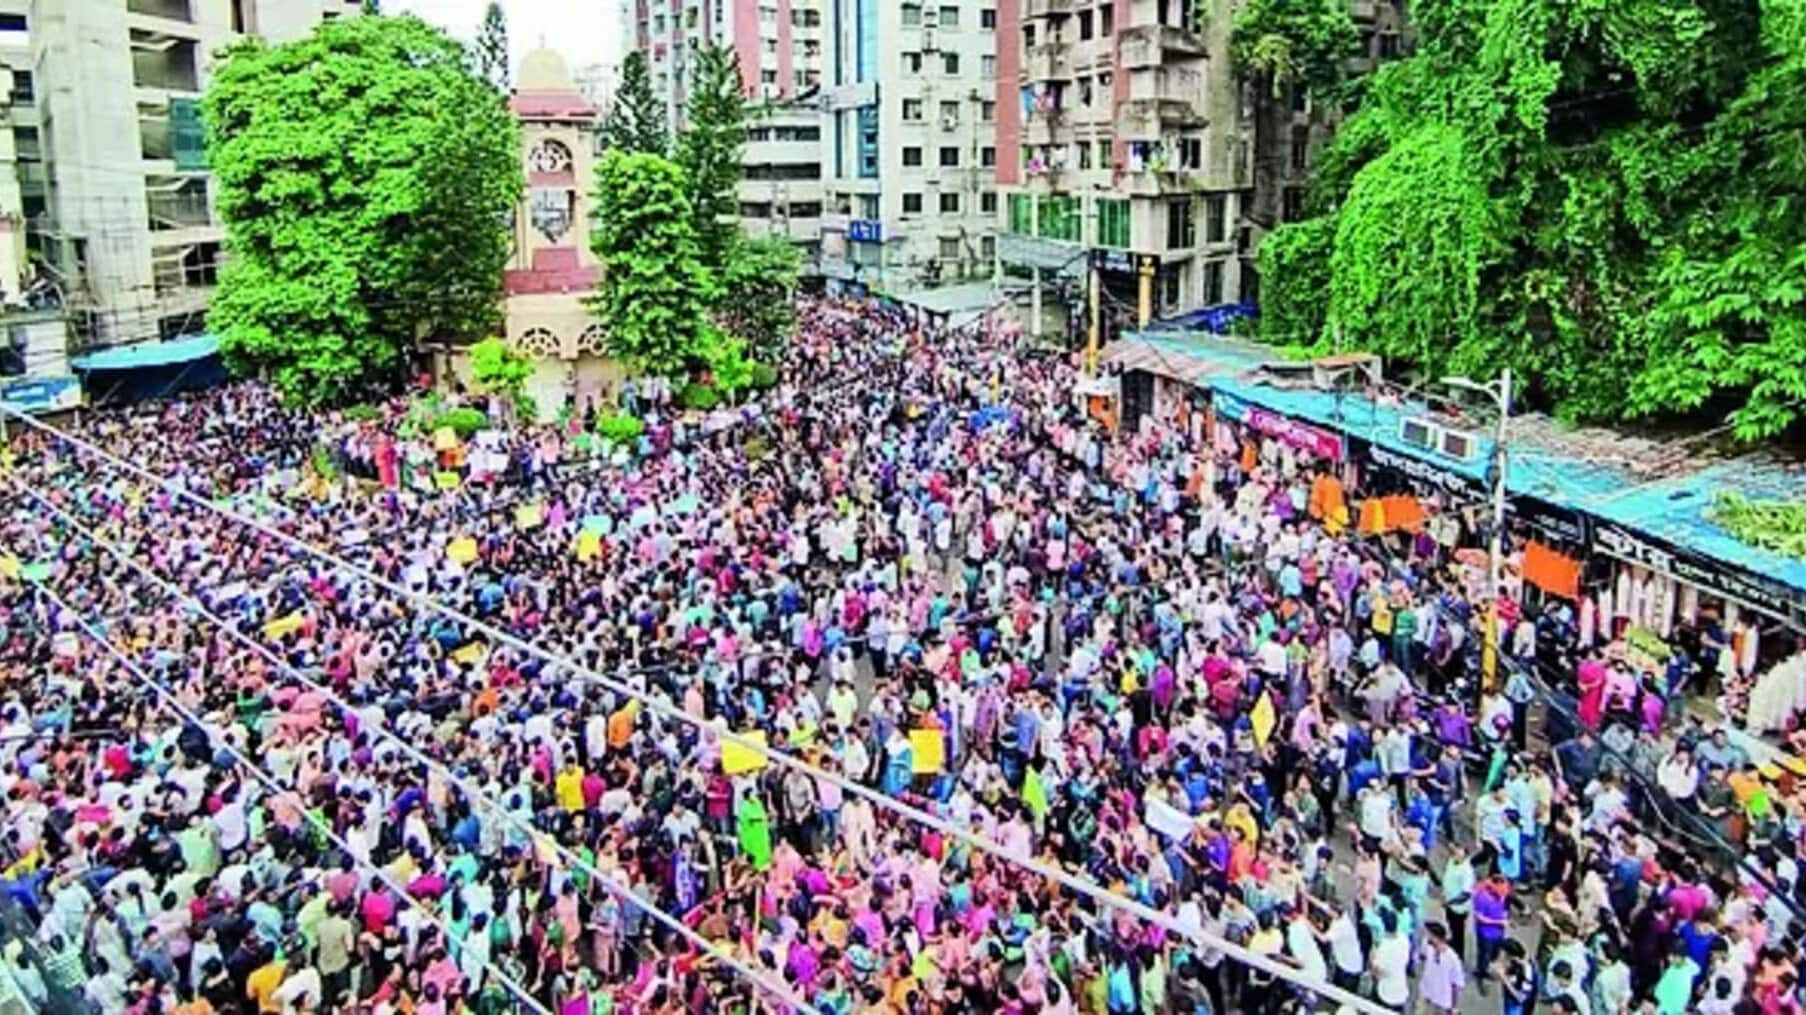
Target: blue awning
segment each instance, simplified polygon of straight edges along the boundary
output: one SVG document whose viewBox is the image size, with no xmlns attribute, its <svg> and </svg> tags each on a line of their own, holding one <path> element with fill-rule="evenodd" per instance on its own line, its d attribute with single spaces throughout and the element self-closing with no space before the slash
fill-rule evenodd
<svg viewBox="0 0 1806 1015">
<path fill-rule="evenodd" d="M 217 354 L 219 350 L 219 341 L 216 335 L 205 334 L 180 337 L 166 341 L 107 348 L 70 360 L 75 369 L 85 371 L 121 371 L 190 363 Z"/>
</svg>

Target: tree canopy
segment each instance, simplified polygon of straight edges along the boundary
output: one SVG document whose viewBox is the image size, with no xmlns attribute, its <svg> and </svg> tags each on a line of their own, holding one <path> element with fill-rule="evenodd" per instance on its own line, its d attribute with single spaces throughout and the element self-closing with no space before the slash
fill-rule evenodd
<svg viewBox="0 0 1806 1015">
<path fill-rule="evenodd" d="M 621 83 L 602 125 L 601 133 L 604 146 L 611 150 L 665 155 L 670 147 L 664 108 L 652 90 L 648 65 L 644 53 L 636 49 L 628 53 L 623 63 Z"/>
<path fill-rule="evenodd" d="M 506 92 L 510 89 L 509 36 L 505 13 L 498 0 L 489 0 L 474 46 L 477 72 L 501 91 Z"/>
<path fill-rule="evenodd" d="M 1681 413 L 1728 416 L 1737 435 L 1749 439 L 1781 433 L 1806 418 L 1806 11 L 1800 0 L 1428 0 L 1412 6 L 1418 49 L 1361 81 L 1353 111 L 1317 165 L 1306 219 L 1271 232 L 1260 247 L 1264 334 L 1276 340 L 1369 349 L 1425 372 L 1485 376 L 1508 364 L 1528 383 L 1527 398 L 1570 419 L 1607 419 Z"/>
<path fill-rule="evenodd" d="M 738 186 L 743 175 L 742 158 L 747 138 L 746 107 L 737 56 L 725 47 L 714 45 L 699 50 L 694 59 L 694 83 L 683 128 L 675 140 L 674 160 L 683 167 L 690 181 L 695 228 L 705 265 L 718 276 L 722 273 L 732 244 L 738 232 L 739 201 Z"/>
<path fill-rule="evenodd" d="M 252 37 L 229 47 L 212 77 L 203 108 L 219 214 L 226 224 L 228 260 L 209 318 L 230 367 L 242 372 L 266 372 L 291 398 L 318 400 L 345 397 L 373 378 L 393 377 L 407 349 L 423 336 L 484 334 L 497 320 L 501 271 L 509 252 L 508 214 L 521 194 L 517 129 L 499 94 L 472 71 L 465 47 L 413 16 L 327 20 L 305 39 L 274 47 Z"/>
</svg>

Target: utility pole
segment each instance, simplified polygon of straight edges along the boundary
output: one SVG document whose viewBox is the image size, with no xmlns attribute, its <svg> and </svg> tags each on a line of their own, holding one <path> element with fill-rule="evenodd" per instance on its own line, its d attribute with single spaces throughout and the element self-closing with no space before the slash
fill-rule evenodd
<svg viewBox="0 0 1806 1015">
<path fill-rule="evenodd" d="M 1506 366 L 1495 384 L 1482 384 L 1460 376 L 1443 379 L 1446 384 L 1487 395 L 1494 400 L 1498 413 L 1494 450 L 1495 471 L 1492 494 L 1492 520 L 1488 558 L 1488 590 L 1482 657 L 1482 679 L 1476 691 L 1476 698 L 1496 682 L 1500 641 L 1498 606 L 1502 582 L 1501 578 L 1506 507 L 1508 460 L 1507 450 L 1509 421 L 1512 404 L 1512 372 Z"/>
</svg>

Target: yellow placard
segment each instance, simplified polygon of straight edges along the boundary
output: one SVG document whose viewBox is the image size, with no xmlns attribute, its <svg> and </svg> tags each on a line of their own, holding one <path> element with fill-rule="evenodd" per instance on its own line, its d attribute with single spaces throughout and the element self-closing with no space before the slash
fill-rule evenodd
<svg viewBox="0 0 1806 1015">
<path fill-rule="evenodd" d="M 1270 694 L 1264 690 L 1250 714 L 1252 731 L 1258 745 L 1264 747 L 1276 724 L 1277 718 Z"/>
<path fill-rule="evenodd" d="M 452 660 L 461 664 L 473 664 L 483 660 L 485 653 L 485 646 L 479 642 L 472 642 L 461 647 L 451 654 Z"/>
<path fill-rule="evenodd" d="M 445 451 L 460 447 L 460 442 L 455 432 L 449 427 L 440 427 L 435 431 L 433 439 L 435 451 Z"/>
<path fill-rule="evenodd" d="M 584 561 L 588 561 L 600 554 L 601 537 L 599 533 L 587 529 L 579 533 L 575 545 L 575 552 L 578 559 Z"/>
<path fill-rule="evenodd" d="M 10 554 L 0 555 L 0 575 L 10 580 L 17 580 L 20 575 L 20 566 L 18 560 Z"/>
<path fill-rule="evenodd" d="M 529 530 L 539 527 L 544 519 L 544 509 L 542 504 L 537 502 L 517 506 L 515 513 L 515 522 L 518 529 Z"/>
<path fill-rule="evenodd" d="M 441 490 L 450 490 L 455 489 L 461 484 L 461 476 L 455 471 L 440 471 L 435 473 L 435 486 Z"/>
<path fill-rule="evenodd" d="M 303 627 L 304 619 L 302 613 L 296 612 L 269 622 L 264 626 L 264 633 L 267 640 L 275 640 L 285 637 Z"/>
<path fill-rule="evenodd" d="M 908 732 L 912 753 L 912 771 L 916 774 L 930 774 L 940 772 L 945 764 L 945 737 L 941 731 L 928 729 L 915 729 Z"/>
<path fill-rule="evenodd" d="M 762 770 L 768 763 L 766 755 L 762 751 L 728 740 L 723 739 L 721 761 L 724 773 L 728 775 L 737 775 Z M 736 734 L 740 739 L 752 742 L 762 749 L 766 743 L 766 733 L 762 730 L 754 730 Z"/>
<path fill-rule="evenodd" d="M 475 539 L 471 537 L 461 537 L 448 545 L 446 552 L 448 558 L 460 564 L 467 564 L 478 557 L 478 547 Z"/>
</svg>

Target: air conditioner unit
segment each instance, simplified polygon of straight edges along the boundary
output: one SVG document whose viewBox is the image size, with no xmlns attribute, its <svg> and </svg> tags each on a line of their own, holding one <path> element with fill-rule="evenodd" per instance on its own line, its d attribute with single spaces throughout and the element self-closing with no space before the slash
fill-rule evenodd
<svg viewBox="0 0 1806 1015">
<path fill-rule="evenodd" d="M 940 129 L 943 131 L 955 131 L 958 127 L 958 118 L 953 116 L 943 116 L 940 120 Z"/>
<path fill-rule="evenodd" d="M 1407 417 L 1400 422 L 1400 440 L 1409 445 L 1430 450 L 1437 450 L 1439 446 L 1439 435 L 1442 429 L 1439 425 L 1429 420 L 1417 417 Z"/>
<path fill-rule="evenodd" d="M 1442 428 L 1437 449 L 1446 456 L 1465 461 L 1474 459 L 1478 454 L 1478 438 L 1473 434 L 1463 431 Z"/>
</svg>

